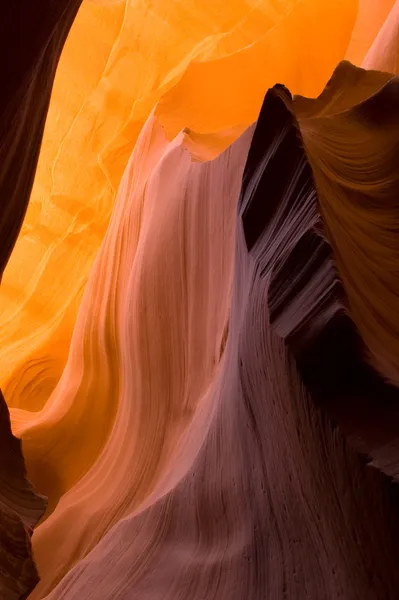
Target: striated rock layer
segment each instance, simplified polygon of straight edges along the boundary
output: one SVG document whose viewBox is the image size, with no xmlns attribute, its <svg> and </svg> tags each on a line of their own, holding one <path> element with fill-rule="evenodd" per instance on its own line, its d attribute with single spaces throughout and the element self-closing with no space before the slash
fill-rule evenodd
<svg viewBox="0 0 399 600">
<path fill-rule="evenodd" d="M 230 129 L 230 136 L 218 135 L 215 153 L 219 154 L 257 118 L 265 91 L 277 81 L 284 81 L 294 92 L 312 96 L 321 92 L 337 62 L 346 57 L 357 15 L 357 0 L 337 0 L 323 3 L 318 0 L 219 0 L 154 0 L 84 0 L 67 40 L 57 71 L 38 168 L 25 221 L 0 289 L 0 383 L 9 406 L 34 411 L 41 410 L 57 385 L 65 367 L 83 291 L 106 231 L 122 176 L 144 124 L 157 103 L 157 115 L 166 129 L 170 142 L 185 128 L 213 138 L 222 131 Z M 377 15 L 368 15 L 357 28 L 356 39 L 370 45 L 386 10 L 382 6 Z M 356 60 L 359 65 L 365 53 L 357 50 Z M 50 9 L 54 23 L 60 14 Z M 23 18 L 30 23 L 30 12 L 25 12 Z"/>
<path fill-rule="evenodd" d="M 199 4 L 86 1 L 62 57 L 29 211 L 0 293 L 0 382 L 4 383 L 15 433 L 22 438 L 29 476 L 50 501 L 45 518 L 32 538 L 41 580 L 30 598 L 148 599 L 179 598 L 301 598 L 395 599 L 398 551 L 397 490 L 383 474 L 366 466 L 371 460 L 383 473 L 398 477 L 397 412 L 396 234 L 397 78 L 380 72 L 367 72 L 342 62 L 317 100 L 291 96 L 281 85 L 267 93 L 256 127 L 246 128 L 257 116 L 266 88 L 281 80 L 295 93 L 318 95 L 336 62 L 346 56 L 358 64 L 396 72 L 398 3 L 340 0 L 331 4 L 310 0 L 254 3 L 244 0 Z M 79 3 L 70 1 L 3 9 L 3 42 L 8 50 L 23 38 L 30 55 L 19 53 L 12 69 L 4 51 L 0 60 L 6 81 L 0 107 L 2 218 L 2 271 L 15 243 L 30 193 L 55 69 L 62 45 Z M 26 480 L 18 442 L 11 435 L 5 406 L 0 522 L 4 597 L 18 598 L 29 591 L 37 578 L 28 538 L 45 505 Z M 82 57 L 82 37 L 90 31 L 86 51 Z"/>
<path fill-rule="evenodd" d="M 347 315 L 346 296 L 334 263 L 335 256 L 325 237 L 311 166 L 306 155 L 289 93 L 282 85 L 268 91 L 255 129 L 244 172 L 236 225 L 233 293 L 226 345 L 217 371 L 213 376 L 173 454 L 173 459 L 152 493 L 140 507 L 114 525 L 93 550 L 70 571 L 46 598 L 53 600 L 87 598 L 144 600 L 187 598 L 204 599 L 321 598 L 355 600 L 396 599 L 399 580 L 396 564 L 399 558 L 399 496 L 396 487 L 376 469 L 366 468 L 364 461 L 316 407 L 320 368 L 339 400 L 345 392 L 350 403 L 363 379 L 347 382 L 329 369 L 328 361 L 344 350 L 348 337 L 344 328 L 326 337 L 330 324 L 351 323 Z M 47 591 L 44 582 L 31 597 L 39 598 Z M 364 358 L 356 347 L 353 356 L 366 367 Z M 41 528 L 51 527 L 51 516 Z M 241 140 L 229 151 L 232 157 Z M 384 98 L 383 90 L 372 101 Z M 163 263 L 160 256 L 151 266 Z M 228 159 L 222 154 L 219 165 Z"/>
<path fill-rule="evenodd" d="M 345 293 L 345 307 L 360 335 L 356 334 L 353 326 L 342 321 L 331 326 L 329 333 L 325 332 L 324 346 L 330 346 L 328 361 L 320 356 L 320 347 L 308 368 L 313 379 L 320 377 L 317 384 L 323 403 L 329 404 L 338 422 L 350 436 L 358 449 L 372 457 L 375 465 L 391 476 L 399 476 L 399 456 L 397 446 L 399 406 L 399 394 L 397 388 L 399 381 L 399 335 L 396 306 L 399 294 L 397 261 L 398 251 L 398 179 L 397 170 L 399 143 L 398 99 L 399 79 L 391 75 L 358 69 L 347 63 L 342 63 L 336 70 L 323 95 L 316 101 L 298 98 L 295 104 L 305 149 L 311 165 L 326 233 L 334 251 L 334 258 Z M 319 369 L 320 360 L 329 364 L 330 374 Z"/>
<path fill-rule="evenodd" d="M 142 504 L 157 485 L 163 473 L 173 462 L 172 456 L 177 441 L 206 395 L 218 371 L 227 336 L 231 294 L 236 202 L 239 193 L 243 168 L 251 137 L 251 129 L 213 162 L 193 162 L 184 144 L 191 143 L 189 133 L 181 134 L 172 142 L 168 142 L 158 121 L 151 115 L 143 131 L 123 179 L 111 223 L 86 288 L 66 369 L 56 391 L 43 411 L 32 420 L 29 414 L 13 411 L 16 430 L 22 436 L 29 468 L 53 501 L 61 498 L 59 504 L 35 534 L 35 555 L 43 579 L 33 597 L 39 597 L 59 580 L 76 561 L 84 557 L 111 527 Z"/>
<path fill-rule="evenodd" d="M 21 227 L 32 187 L 55 70 L 67 34 L 80 4 L 79 0 L 29 2 L 21 0 L 16 2 L 3 4 L 0 9 L 0 73 L 2 84 L 0 99 L 0 189 L 1 205 L 0 230 L 0 278 L 2 276 Z M 27 596 L 39 579 L 32 556 L 30 539 L 32 531 L 45 510 L 45 499 L 34 491 L 26 476 L 20 441 L 15 438 L 11 432 L 9 413 L 3 396 L 0 391 L 0 596 L 2 600 L 19 600 Z"/>
</svg>

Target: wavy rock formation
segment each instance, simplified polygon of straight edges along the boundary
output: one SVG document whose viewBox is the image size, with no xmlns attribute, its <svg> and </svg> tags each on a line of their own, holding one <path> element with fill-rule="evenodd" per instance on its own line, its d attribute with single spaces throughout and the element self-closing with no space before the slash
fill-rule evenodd
<svg viewBox="0 0 399 600">
<path fill-rule="evenodd" d="M 227 341 L 219 367 L 173 454 L 172 466 L 143 506 L 117 523 L 85 558 L 68 573 L 47 598 L 53 600 L 87 598 L 143 600 L 186 598 L 201 599 L 323 598 L 357 600 L 396 599 L 398 586 L 399 530 L 399 492 L 375 468 L 371 470 L 316 408 L 312 396 L 317 392 L 312 371 L 305 370 L 317 344 L 324 352 L 321 358 L 329 362 L 328 344 L 332 343 L 336 354 L 343 350 L 344 337 L 322 339 L 330 323 L 345 317 L 345 296 L 335 268 L 333 251 L 325 238 L 316 189 L 293 110 L 290 94 L 280 85 L 267 93 L 254 133 L 243 176 L 236 229 L 232 303 Z M 230 149 L 240 148 L 240 140 Z M 227 153 L 218 159 L 222 165 Z"/>
<path fill-rule="evenodd" d="M 0 227 L 2 243 L 1 250 L 0 272 L 3 273 L 18 235 L 27 206 L 35 172 L 56 67 L 67 35 L 80 4 L 79 0 L 66 0 L 56 3 L 50 0 L 43 0 L 33 7 L 31 2 L 20 0 L 16 5 L 3 7 L 0 14 L 1 22 L 1 49 L 0 70 L 3 82 L 0 104 L 0 137 L 1 141 L 0 154 L 0 189 L 3 205 Z"/>
<path fill-rule="evenodd" d="M 334 258 L 345 293 L 345 306 L 360 335 L 359 339 L 352 327 L 339 323 L 333 324 L 324 344 L 329 347 L 329 376 L 315 365 L 322 361 L 320 347 L 309 366 L 314 378 L 320 373 L 319 391 L 324 403 L 330 403 L 340 426 L 349 432 L 359 450 L 373 457 L 375 465 L 391 476 L 399 476 L 399 456 L 397 448 L 399 397 L 397 386 L 399 382 L 399 335 L 396 306 L 399 293 L 396 260 L 398 254 L 397 241 L 398 188 L 397 157 L 399 145 L 398 94 L 399 79 L 391 75 L 357 69 L 348 63 L 341 63 L 323 94 L 317 101 L 298 98 L 296 108 L 305 149 L 311 165 L 327 236 L 334 250 Z"/>
<path fill-rule="evenodd" d="M 54 512 L 35 532 L 35 553 L 42 579 L 33 597 L 39 597 L 56 583 L 77 560 L 84 557 L 116 522 L 136 509 L 154 489 L 168 465 L 176 443 L 217 373 L 227 334 L 232 272 L 236 200 L 239 193 L 242 172 L 251 137 L 250 130 L 215 161 L 203 163 L 193 162 L 185 146 L 186 135 L 182 133 L 172 143 L 168 142 L 158 121 L 151 115 L 142 133 L 123 179 L 111 223 L 91 275 L 79 314 L 68 363 L 60 384 L 38 419 L 24 423 L 22 412 L 19 433 L 23 439 L 30 473 L 35 473 L 35 482 L 45 491 L 53 501 L 64 494 Z M 101 444 L 105 446 L 98 460 Z"/>
<path fill-rule="evenodd" d="M 55 70 L 67 34 L 80 4 L 79 0 L 58 2 L 46 1 L 35 3 L 21 1 L 0 7 L 0 72 L 2 83 L 2 91 L 0 99 L 0 194 L 2 201 L 0 224 L 0 276 L 2 276 L 21 227 L 33 182 Z M 27 596 L 38 580 L 37 570 L 32 558 L 30 538 L 34 527 L 45 510 L 45 499 L 34 491 L 26 476 L 20 441 L 12 436 L 8 408 L 0 391 L 0 595 L 3 600 L 19 600 Z"/>
<path fill-rule="evenodd" d="M 57 72 L 36 177 L 23 227 L 4 277 L 0 293 L 0 383 L 9 406 L 35 411 L 41 410 L 55 388 L 65 367 L 83 291 L 106 231 L 121 178 L 142 128 L 157 102 L 162 100 L 157 111 L 172 141 L 186 126 L 197 133 L 209 134 L 218 140 L 218 154 L 256 120 L 266 88 L 283 79 L 295 93 L 310 95 L 321 92 L 337 62 L 345 56 L 356 17 L 357 0 L 342 0 L 324 4 L 317 0 L 261 0 L 228 0 L 205 0 L 198 2 L 159 0 L 151 3 L 133 0 L 84 0 L 65 46 Z M 234 130 L 236 134 L 224 137 L 218 134 L 226 128 Z"/>
<path fill-rule="evenodd" d="M 398 477 L 397 433 L 398 335 L 396 319 L 397 77 L 341 63 L 322 92 L 333 67 L 345 56 L 357 64 L 396 72 L 398 2 L 291 0 L 267 2 L 213 0 L 205 3 L 86 0 L 69 37 L 58 70 L 29 208 L 0 291 L 0 376 L 11 411 L 13 432 L 21 438 L 30 480 L 50 498 L 46 515 L 32 539 L 41 579 L 29 600 L 198 599 L 296 599 L 395 600 L 398 587 L 398 493 L 386 475 Z M 6 265 L 22 223 L 32 186 L 55 69 L 79 2 L 44 0 L 34 8 L 21 0 L 15 7 L 0 9 L 4 48 L 0 61 L 6 88 L 0 104 L 0 188 L 3 195 L 1 269 Z M 4 428 L 0 496 L 0 596 L 16 600 L 27 595 L 37 579 L 28 539 L 45 506 L 25 478 L 19 442 L 11 435 L 7 410 L 2 399 Z M 11 65 L 9 50 L 23 38 L 27 47 Z M 254 127 L 266 88 L 281 80 L 296 96 L 279 84 L 268 92 Z"/>
</svg>

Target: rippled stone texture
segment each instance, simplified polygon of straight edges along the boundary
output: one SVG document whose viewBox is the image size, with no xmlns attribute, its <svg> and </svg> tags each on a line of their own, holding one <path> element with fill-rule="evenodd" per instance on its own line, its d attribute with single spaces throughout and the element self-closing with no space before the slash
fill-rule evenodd
<svg viewBox="0 0 399 600">
<path fill-rule="evenodd" d="M 80 4 L 78 0 L 32 2 L 20 0 L 12 3 L 3 3 L 0 9 L 0 75 L 1 79 L 0 110 L 0 190 L 1 204 L 0 227 L 0 276 L 2 276 L 21 227 L 32 187 L 55 70 L 65 39 Z M 0 391 L 0 597 L 4 600 L 19 600 L 26 597 L 39 579 L 32 556 L 30 539 L 32 531 L 45 510 L 45 499 L 34 491 L 26 476 L 20 441 L 12 435 L 8 410 L 3 396 Z"/>
<path fill-rule="evenodd" d="M 322 3 L 318 0 L 228 0 L 155 0 L 151 2 L 131 0 L 84 0 L 61 56 L 47 118 L 43 145 L 28 209 L 19 238 L 6 270 L 0 291 L 0 384 L 9 406 L 34 411 L 42 410 L 59 381 L 65 367 L 83 291 L 105 234 L 122 176 L 145 122 L 156 105 L 157 116 L 168 131 L 168 141 L 172 140 L 185 128 L 219 141 L 211 150 L 218 154 L 235 140 L 257 117 L 266 89 L 281 80 L 295 92 L 313 96 L 322 90 L 337 62 L 345 56 L 356 19 L 357 0 L 342 0 Z M 374 18 L 371 27 L 361 26 L 360 38 L 371 39 L 379 21 Z M 54 0 L 50 11 L 53 22 L 60 13 Z M 26 23 L 32 21 L 30 12 L 24 12 Z M 209 152 L 209 138 L 205 137 L 203 144 Z M 229 135 L 219 135 L 226 128 L 230 130 Z M 362 60 L 362 54 L 357 53 L 356 60 Z"/>
<path fill-rule="evenodd" d="M 397 262 L 398 250 L 398 174 L 397 170 L 399 145 L 399 78 L 389 74 L 358 69 L 345 62 L 338 66 L 323 95 L 317 100 L 298 98 L 294 104 L 307 155 L 311 164 L 327 238 L 331 241 L 336 266 L 345 294 L 343 304 L 346 316 L 342 316 L 323 333 L 323 345 L 312 352 L 313 357 L 307 367 L 308 377 L 317 381 L 318 393 L 322 403 L 330 407 L 332 415 L 350 436 L 359 451 L 371 457 L 375 465 L 391 476 L 399 477 L 398 432 L 397 425 L 399 414 L 399 333 L 397 317 L 397 304 L 399 285 Z"/>
<path fill-rule="evenodd" d="M 283 86 L 277 86 L 268 92 L 254 133 L 244 172 L 237 219 L 232 303 L 227 340 L 219 368 L 173 455 L 172 466 L 142 507 L 116 524 L 86 557 L 64 577 L 48 598 L 52 600 L 80 598 L 110 600 L 117 594 L 122 600 L 191 598 L 195 599 L 298 599 L 321 598 L 355 600 L 396 599 L 399 580 L 396 564 L 399 558 L 399 496 L 396 488 L 378 470 L 368 468 L 341 434 L 315 406 L 315 379 L 307 379 L 307 360 L 318 343 L 335 343 L 334 351 L 339 354 L 344 337 L 322 339 L 329 323 L 340 318 L 345 310 L 345 292 L 337 276 L 332 250 L 325 238 L 316 189 L 289 93 Z M 320 353 L 318 368 L 330 355 Z"/>
<path fill-rule="evenodd" d="M 397 6 L 392 2 L 295 0 L 223 2 L 97 0 L 86 3 L 62 61 L 29 214 L 1 293 L 0 382 L 4 380 L 15 432 L 22 437 L 29 475 L 50 500 L 46 517 L 32 539 L 42 579 L 30 599 L 55 598 L 230 598 L 394 598 L 397 587 L 397 490 L 376 470 L 365 467 L 369 458 L 385 472 L 395 474 L 396 387 L 383 380 L 396 377 L 395 272 L 387 277 L 397 247 L 388 222 L 395 223 L 395 96 L 392 75 L 362 72 L 343 63 L 318 100 L 292 99 L 284 86 L 277 86 L 266 95 L 246 164 L 237 220 L 236 204 L 253 127 L 231 145 L 257 116 L 266 88 L 281 80 L 295 93 L 318 94 L 334 66 L 345 54 L 359 65 L 375 37 L 364 64 L 396 69 Z M 45 108 L 57 58 L 52 45 L 77 6 L 52 3 L 47 13 L 54 26 L 46 57 L 33 51 L 31 80 L 48 66 L 41 106 Z M 33 135 L 32 164 L 22 145 L 15 152 L 16 130 L 2 165 L 25 156 L 31 178 L 39 143 Z M 370 253 L 366 252 L 369 240 L 384 264 L 373 287 Z M 26 4 L 27 38 L 44 27 Z M 344 249 L 347 236 L 354 253 L 363 257 L 354 270 Z M 368 186 L 363 195 L 351 187 L 359 173 Z M 370 148 L 386 131 L 389 142 L 376 153 Z M 32 101 L 25 106 L 28 116 L 44 115 Z M 379 122 L 369 104 L 387 109 Z M 375 309 L 364 318 L 364 308 L 372 298 Z M 119 193 L 104 240 L 115 192 Z M 134 151 L 120 186 L 120 178 L 133 147 Z M 29 558 L 29 541 L 21 548 Z"/>
</svg>

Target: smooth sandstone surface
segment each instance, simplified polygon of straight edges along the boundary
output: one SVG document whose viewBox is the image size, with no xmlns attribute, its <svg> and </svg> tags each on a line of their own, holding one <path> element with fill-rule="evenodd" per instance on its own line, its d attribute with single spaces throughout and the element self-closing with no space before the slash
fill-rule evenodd
<svg viewBox="0 0 399 600">
<path fill-rule="evenodd" d="M 0 232 L 0 278 L 2 276 L 19 233 L 26 210 L 33 182 L 56 66 L 67 35 L 80 4 L 76 1 L 67 0 L 56 3 L 47 0 L 34 7 L 32 3 L 21 0 L 12 4 L 4 4 L 0 9 L 0 75 L 2 82 L 0 101 L 0 191 L 1 203 Z M 36 492 L 27 478 L 21 448 L 21 441 L 12 436 L 9 412 L 2 393 L 0 391 L 0 597 L 5 600 L 19 600 L 26 597 L 38 581 L 38 575 L 31 548 L 31 537 L 33 529 L 45 511 L 46 499 Z"/>
<path fill-rule="evenodd" d="M 30 7 L 23 1 L 4 13 L 4 46 L 26 40 L 26 54 L 13 70 L 6 52 L 0 62 L 6 85 L 0 106 L 2 130 L 0 181 L 4 203 L 0 252 L 3 270 L 19 236 L 0 286 L 0 383 L 10 410 L 13 433 L 21 438 L 29 478 L 48 499 L 48 509 L 33 536 L 33 550 L 41 580 L 29 599 L 78 599 L 271 598 L 394 599 L 397 588 L 397 491 L 385 475 L 398 477 L 397 434 L 396 214 L 397 96 L 396 63 L 398 2 L 291 0 L 218 2 L 84 1 L 62 52 L 47 113 L 54 74 L 65 39 L 80 2 L 39 2 L 44 24 L 30 30 Z M 10 433 L 7 411 L 4 404 L 5 458 L 15 448 L 19 479 L 13 484 L 26 498 L 10 516 L 10 471 L 0 475 L 5 507 L 0 514 L 0 553 L 14 529 L 28 575 L 8 577 L 5 600 L 23 598 L 37 580 L 27 535 L 43 513 L 43 498 L 26 482 L 20 448 Z M 340 62 L 344 58 L 373 72 Z"/>
<path fill-rule="evenodd" d="M 179 444 L 170 472 L 143 506 L 118 522 L 86 557 L 71 570 L 47 598 L 119 598 L 128 600 L 187 598 L 298 598 L 395 599 L 398 587 L 398 491 L 375 469 L 370 469 L 315 407 L 313 395 L 318 373 L 309 372 L 309 358 L 316 347 L 326 360 L 345 349 L 346 336 L 320 340 L 331 321 L 340 320 L 345 307 L 331 248 L 324 238 L 316 188 L 286 89 L 280 86 L 268 92 L 253 136 L 243 176 L 236 224 L 232 303 L 227 340 L 219 368 Z M 343 381 L 343 391 L 351 402 L 357 391 Z M 213 164 L 223 164 L 227 153 L 240 148 L 241 138 Z M 42 582 L 31 598 L 39 598 Z M 326 387 L 335 383 L 335 372 Z M 328 370 L 322 359 L 318 366 Z M 307 390 L 301 378 L 307 376 Z"/>
<path fill-rule="evenodd" d="M 54 578 L 43 577 L 31 598 L 42 598 L 61 579 L 49 597 L 112 597 L 116 588 L 122 598 L 172 598 L 196 593 L 199 597 L 242 596 L 244 588 L 254 597 L 312 597 L 321 592 L 331 598 L 395 598 L 397 492 L 376 470 L 369 470 L 355 452 L 366 453 L 386 473 L 386 465 L 375 460 L 393 432 L 381 426 L 377 440 L 368 434 L 377 421 L 358 403 L 379 400 L 377 414 L 392 423 L 392 414 L 384 415 L 380 400 L 392 401 L 391 388 L 371 370 L 360 345 L 347 350 L 352 335 L 345 322 L 352 313 L 336 253 L 323 239 L 323 229 L 330 233 L 330 218 L 321 216 L 326 201 L 317 171 L 318 155 L 306 143 L 315 127 L 323 133 L 322 114 L 331 120 L 331 132 L 344 115 L 351 124 L 372 110 L 397 83 L 394 76 L 354 69 L 349 63 L 341 63 L 322 95 L 315 102 L 298 97 L 289 112 L 283 87 L 267 94 L 254 137 L 251 128 L 215 161 L 193 164 L 182 133 L 170 145 L 153 115 L 145 127 L 123 181 L 114 216 L 93 273 L 93 284 L 102 280 L 95 271 L 124 237 L 121 222 L 132 232 L 133 220 L 124 203 L 128 188 L 138 191 L 133 174 L 142 173 L 150 155 L 156 161 L 143 195 L 140 216 L 142 240 L 132 239 L 135 257 L 125 263 L 138 272 L 122 290 L 124 315 L 141 306 L 151 306 L 159 331 L 159 343 L 147 345 L 144 374 L 129 378 L 129 365 L 138 363 L 126 349 L 144 346 L 134 343 L 142 318 L 125 335 L 124 351 L 111 350 L 106 357 L 119 357 L 126 371 L 114 426 L 99 460 L 62 500 L 35 535 L 35 558 Z M 230 288 L 218 274 L 207 289 L 200 276 L 208 264 L 214 271 L 216 252 L 226 253 L 220 272 L 231 273 L 232 246 L 219 243 L 226 240 L 225 218 L 229 219 L 232 241 L 241 174 L 250 142 L 238 208 L 233 286 L 243 305 L 234 297 L 231 311 L 228 297 L 217 327 L 209 329 L 210 337 L 167 345 L 168 349 L 196 348 L 195 360 L 186 373 L 196 378 L 200 348 L 209 356 L 208 342 L 219 332 L 213 363 L 207 383 L 189 407 L 180 399 L 172 414 L 155 412 L 131 408 L 135 389 L 142 390 L 145 379 L 159 388 L 167 403 L 157 409 L 174 409 L 164 390 L 172 372 L 188 360 L 161 350 L 169 330 L 173 336 L 193 330 L 189 320 L 183 330 L 160 318 L 168 308 L 169 295 L 185 291 L 181 262 L 170 254 L 172 246 L 193 265 L 193 299 L 202 290 L 220 306 L 221 290 Z M 185 231 L 188 207 L 196 209 L 199 239 L 183 236 L 199 254 L 196 264 L 177 234 L 179 223 Z M 204 335 L 201 314 L 216 314 L 202 299 L 192 314 Z M 318 412 L 317 404 L 336 420 L 351 444 Z M 324 546 L 324 561 L 315 571 L 318 538 Z M 319 486 L 308 498 L 311 473 L 319 473 Z M 145 200 L 152 197 L 170 200 L 144 210 Z M 298 437 L 278 428 L 292 422 Z M 193 200 L 191 184 L 196 191 L 205 190 L 202 200 Z M 219 240 L 206 228 L 219 222 Z M 144 376 L 153 359 L 156 379 Z M 180 198 L 178 214 L 172 211 L 172 198 Z M 151 303 L 142 295 L 150 280 Z M 337 508 L 329 506 L 333 488 L 336 492 Z M 184 296 L 173 296 L 177 307 L 185 305 Z M 58 539 L 58 553 L 51 554 L 52 539 Z M 311 507 L 297 520 L 299 505 Z M 281 472 L 286 460 L 294 475 Z M 222 214 L 218 212 L 230 190 L 231 194 Z M 300 447 L 310 463 L 299 462 Z M 154 236 L 158 230 L 156 249 L 148 245 Z M 256 497 L 264 510 L 256 516 Z M 61 580 L 78 557 L 83 559 Z M 172 186 L 171 165 L 179 187 Z M 96 297 L 88 283 L 87 298 Z M 298 124 L 293 124 L 292 110 L 297 114 Z M 340 529 L 336 515 L 343 515 Z M 172 388 L 171 399 L 180 397 Z M 164 445 L 156 450 L 155 439 Z M 151 387 L 145 397 L 152 398 Z"/>
<path fill-rule="evenodd" d="M 317 0 L 231 0 L 227 8 L 225 0 L 188 1 L 86 0 L 82 4 L 64 49 L 58 69 L 46 124 L 45 136 L 27 215 L 0 289 L 0 382 L 9 406 L 36 411 L 44 406 L 58 382 L 66 363 L 77 314 L 85 285 L 107 228 L 120 181 L 141 129 L 157 103 L 157 113 L 171 141 L 186 127 L 197 133 L 216 134 L 218 154 L 256 119 L 267 88 L 282 80 L 295 93 L 317 95 L 323 88 L 337 62 L 345 56 L 356 19 L 357 1 L 339 0 L 324 5 Z M 226 129 L 233 130 L 233 135 L 217 135 Z"/>
</svg>

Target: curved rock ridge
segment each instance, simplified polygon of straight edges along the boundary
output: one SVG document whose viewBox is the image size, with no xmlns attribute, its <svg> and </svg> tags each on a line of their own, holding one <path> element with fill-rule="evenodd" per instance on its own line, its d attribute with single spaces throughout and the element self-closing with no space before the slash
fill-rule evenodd
<svg viewBox="0 0 399 600">
<path fill-rule="evenodd" d="M 321 402 L 328 405 L 338 423 L 349 434 L 359 450 L 371 457 L 375 465 L 391 476 L 399 477 L 398 433 L 399 397 L 397 386 L 399 382 L 399 332 L 397 324 L 396 306 L 399 295 L 399 279 L 396 265 L 398 228 L 398 189 L 397 158 L 399 147 L 398 95 L 399 77 L 372 71 L 365 71 L 345 62 L 339 65 L 324 93 L 316 100 L 298 98 L 293 102 L 305 150 L 311 166 L 326 236 L 331 244 L 338 275 L 345 291 L 345 315 L 341 314 L 323 333 L 323 344 L 319 341 L 307 359 L 307 377 L 315 381 Z M 297 273 L 297 266 L 292 264 L 292 273 Z"/>
<path fill-rule="evenodd" d="M 346 55 L 364 66 L 396 71 L 397 3 L 387 0 L 371 7 L 369 0 L 322 3 L 318 0 L 238 1 L 199 4 L 102 0 L 84 4 L 60 66 L 32 200 L 0 297 L 2 316 L 0 381 L 6 383 L 14 433 L 21 437 L 30 479 L 50 499 L 46 517 L 32 538 L 41 580 L 29 599 L 58 598 L 194 599 L 393 599 L 397 597 L 398 489 L 380 472 L 398 477 L 397 432 L 398 335 L 396 319 L 397 78 L 392 74 L 359 69 L 343 61 L 318 99 L 294 97 L 280 84 L 267 93 L 256 125 L 246 129 L 258 113 L 265 87 L 282 80 L 295 93 L 318 94 L 335 63 Z M 0 187 L 4 196 L 2 266 L 6 264 L 18 234 L 31 189 L 54 74 L 63 43 L 79 3 L 47 1 L 34 9 L 23 1 L 3 10 L 4 40 L 8 50 L 24 37 L 30 55 L 16 52 L 15 70 L 4 53 L 0 60 L 6 81 L 0 122 Z M 19 443 L 12 436 L 4 406 L 4 477 L 0 467 L 0 547 L 6 568 L 0 571 L 0 585 L 13 600 L 27 595 L 37 579 L 28 539 L 45 505 L 26 479 Z M 82 59 L 82 38 L 89 30 L 95 33 L 88 43 Z"/>
<path fill-rule="evenodd" d="M 209 153 L 210 137 L 219 141 L 210 151 L 213 156 L 222 152 L 256 119 L 267 87 L 282 79 L 296 93 L 311 95 L 319 93 L 337 62 L 345 57 L 356 20 L 358 0 L 338 0 L 322 3 L 318 0 L 229 0 L 228 6 L 225 0 L 157 0 L 150 2 L 131 0 L 84 0 L 67 40 L 57 71 L 35 182 L 21 233 L 4 275 L 0 296 L 0 383 L 9 406 L 36 412 L 42 409 L 58 383 L 67 362 L 70 345 L 83 292 L 106 231 L 122 176 L 145 122 L 157 104 L 157 115 L 167 130 L 170 142 L 185 128 L 204 136 L 203 150 Z M 370 44 L 384 13 L 383 8 L 371 17 L 364 17 L 356 35 L 363 44 Z M 355 60 L 364 60 L 363 51 L 358 51 Z M 32 12 L 25 12 L 28 24 Z M 25 3 L 18 0 L 21 11 Z M 228 129 L 229 135 L 219 135 Z"/>
<path fill-rule="evenodd" d="M 56 66 L 66 37 L 80 4 L 80 0 L 65 0 L 57 2 L 46 0 L 34 3 L 20 0 L 3 4 L 0 9 L 0 73 L 2 84 L 0 99 L 0 194 L 2 206 L 0 221 L 0 278 L 2 276 L 20 230 L 27 206 L 34 178 Z M 8 408 L 0 391 L 0 597 L 4 600 L 20 600 L 26 597 L 38 581 L 38 574 L 32 555 L 30 538 L 34 527 L 44 513 L 46 502 L 44 497 L 36 493 L 26 476 L 20 441 L 12 435 Z"/>
<path fill-rule="evenodd" d="M 397 253 L 394 243 L 397 206 L 396 156 L 398 147 L 397 110 L 398 78 L 390 74 L 363 70 L 343 61 L 337 68 L 323 93 L 315 100 L 296 96 L 292 104 L 283 93 L 288 108 L 295 113 L 303 145 L 312 166 L 312 210 L 307 210 L 308 231 L 297 238 L 297 228 L 304 226 L 304 206 L 294 188 L 295 178 L 287 181 L 276 168 L 266 183 L 273 186 L 272 200 L 280 196 L 275 190 L 287 187 L 287 205 L 274 212 L 274 202 L 266 203 L 260 193 L 252 198 L 248 209 L 244 208 L 243 219 L 247 245 L 250 250 L 258 238 L 267 235 L 272 226 L 277 233 L 289 214 L 292 231 L 290 242 L 281 246 L 269 290 L 269 306 L 271 322 L 276 332 L 284 339 L 296 358 L 303 379 L 313 396 L 347 435 L 356 449 L 387 475 L 397 478 L 399 474 L 398 431 L 399 404 L 397 351 L 398 335 L 396 328 L 397 271 L 393 267 Z M 260 136 L 255 134 L 243 179 L 254 177 L 253 165 L 262 170 L 262 162 L 255 159 L 262 155 L 267 127 L 266 122 Z M 284 137 L 271 161 L 279 161 L 279 154 L 288 156 L 293 143 L 285 132 Z M 295 175 L 300 183 L 303 171 L 311 169 L 307 162 Z M 374 161 L 375 168 L 361 161 L 365 155 Z M 247 210 L 253 215 L 246 229 Z M 275 213 L 281 220 L 267 223 Z"/>
<path fill-rule="evenodd" d="M 80 563 L 73 568 L 46 598 L 52 600 L 87 598 L 134 600 L 211 599 L 317 598 L 365 600 L 396 599 L 399 582 L 396 566 L 399 555 L 398 491 L 376 469 L 368 469 L 340 433 L 322 416 L 302 382 L 296 363 L 324 332 L 329 319 L 337 319 L 344 309 L 330 248 L 321 229 L 315 185 L 292 108 L 291 98 L 286 89 L 279 85 L 267 93 L 253 137 L 243 177 L 236 230 L 232 302 L 227 340 L 219 369 L 177 447 L 172 470 L 154 495 L 139 509 L 118 522 Z M 301 290 L 292 300 L 289 290 L 280 287 L 283 282 Z M 301 324 L 314 329 L 315 334 L 301 338 Z M 292 281 L 288 278 L 295 257 L 299 267 Z M 313 294 L 324 294 L 325 302 L 314 302 Z M 302 298 L 299 313 L 295 308 L 296 298 Z"/>
<path fill-rule="evenodd" d="M 340 275 L 348 297 L 349 310 L 373 357 L 373 362 L 383 375 L 395 383 L 399 383 L 399 331 L 396 318 L 396 301 L 399 291 L 397 270 L 395 266 L 398 211 L 397 191 L 398 181 L 397 169 L 398 133 L 397 99 L 399 79 L 392 76 L 383 84 L 379 75 L 365 71 L 363 77 L 371 82 L 375 79 L 375 93 L 369 93 L 359 102 L 358 98 L 353 99 L 350 86 L 343 87 L 341 93 L 346 99 L 347 105 L 344 110 L 333 106 L 320 114 L 315 102 L 315 113 L 299 119 L 305 147 L 313 172 L 327 233 L 332 243 Z M 338 77 L 344 72 L 355 72 L 356 68 L 345 62 L 339 69 Z"/>
<path fill-rule="evenodd" d="M 220 368 L 227 333 L 231 296 L 236 202 L 239 194 L 242 173 L 252 134 L 251 128 L 214 161 L 194 162 L 185 147 L 194 143 L 188 133 L 181 133 L 169 143 L 159 122 L 152 114 L 139 139 L 123 179 L 108 230 L 92 271 L 80 309 L 66 369 L 51 399 L 39 414 L 11 409 L 15 429 L 21 437 L 29 471 L 36 485 L 49 495 L 50 505 L 46 521 L 36 529 L 33 546 L 42 579 L 31 598 L 42 598 L 78 562 L 85 557 L 118 521 L 165 492 L 165 477 L 183 467 L 173 457 L 179 440 L 206 396 Z M 192 457 L 189 450 L 185 462 Z"/>
<path fill-rule="evenodd" d="M 1 28 L 1 46 L 0 71 L 3 83 L 0 104 L 0 192 L 2 199 L 2 211 L 0 223 L 1 252 L 0 273 L 4 271 L 22 224 L 34 178 L 52 86 L 59 57 L 69 30 L 82 0 L 63 0 L 59 3 L 52 0 L 42 0 L 34 5 L 26 0 L 18 0 L 12 7 L 6 5 L 0 10 Z"/>
</svg>

